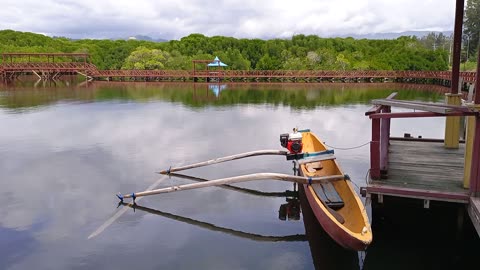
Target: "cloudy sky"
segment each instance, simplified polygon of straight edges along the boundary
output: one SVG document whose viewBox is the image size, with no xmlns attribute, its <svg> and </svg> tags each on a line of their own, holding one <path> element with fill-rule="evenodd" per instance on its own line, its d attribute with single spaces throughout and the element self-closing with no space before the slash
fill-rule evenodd
<svg viewBox="0 0 480 270">
<path fill-rule="evenodd" d="M 453 31 L 455 0 L 287 0 L 118 0 L 0 0 L 0 29 L 9 29 L 76 38 L 101 38 L 126 37 L 139 34 L 168 39 L 178 39 L 191 33 L 200 33 L 210 36 L 219 35 L 252 38 L 290 37 L 294 34 L 315 34 L 321 36 L 329 36 L 397 32 L 417 30 Z"/>
</svg>

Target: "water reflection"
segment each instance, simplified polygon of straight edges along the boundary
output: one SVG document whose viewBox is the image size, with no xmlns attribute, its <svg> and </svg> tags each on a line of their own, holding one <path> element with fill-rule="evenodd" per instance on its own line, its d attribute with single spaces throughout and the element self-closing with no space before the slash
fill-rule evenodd
<svg viewBox="0 0 480 270">
<path fill-rule="evenodd" d="M 358 256 L 358 252 L 346 250 L 331 239 L 317 221 L 307 200 L 304 192 L 303 185 L 300 185 L 300 191 L 296 191 L 298 185 L 294 184 L 292 190 L 288 190 L 284 192 L 264 192 L 252 189 L 243 188 L 230 185 L 223 185 L 218 187 L 232 191 L 249 194 L 257 196 L 272 197 L 285 197 L 286 203 L 280 205 L 279 212 L 279 219 L 284 221 L 288 220 L 293 221 L 300 220 L 300 214 L 303 213 L 303 221 L 305 229 L 305 235 L 272 236 L 255 234 L 224 227 L 182 216 L 150 208 L 133 203 L 128 203 L 120 202 L 119 204 L 127 207 L 147 213 L 159 216 L 205 229 L 259 242 L 287 242 L 308 241 L 315 269 L 360 269 Z M 171 176 L 200 182 L 209 181 L 208 179 L 201 178 L 180 174 L 172 173 Z"/>
<path fill-rule="evenodd" d="M 185 223 L 196 226 L 213 231 L 220 232 L 231 235 L 237 237 L 251 240 L 259 242 L 301 242 L 306 241 L 305 235 L 298 234 L 294 235 L 280 236 L 275 236 L 263 235 L 245 232 L 228 228 L 217 226 L 213 224 L 189 218 L 154 209 L 143 206 L 137 204 L 127 203 L 120 203 L 124 206 L 131 207 L 134 211 L 139 210 L 147 213 L 164 217 L 176 221 Z"/>
<path fill-rule="evenodd" d="M 88 83 L 88 87 L 80 84 L 70 84 L 64 82 L 60 84 L 52 83 L 42 88 L 33 88 L 28 84 L 20 82 L 17 84 L 0 86 L 0 107 L 9 109 L 13 112 L 19 112 L 26 109 L 38 108 L 61 102 L 68 102 L 123 101 L 129 101 L 145 102 L 158 101 L 179 102 L 190 107 L 219 106 L 228 106 L 242 104 L 265 104 L 289 106 L 298 109 L 313 109 L 318 106 L 332 106 L 350 104 L 367 104 L 373 99 L 384 98 L 394 91 L 399 91 L 397 98 L 410 100 L 417 99 L 428 101 L 437 101 L 443 99 L 443 94 L 450 89 L 444 87 L 409 84 L 357 83 L 335 84 L 330 83 L 306 84 L 243 84 L 239 83 L 223 84 L 191 83 L 150 83 L 94 82 Z"/>
<path fill-rule="evenodd" d="M 217 98 L 220 94 L 220 92 L 228 88 L 226 84 L 222 84 L 218 83 L 216 84 L 209 84 L 208 87 L 214 94 Z"/>
<path fill-rule="evenodd" d="M 2 265 L 7 266 L 15 263 L 23 259 L 34 250 L 34 248 L 38 247 L 38 243 L 35 238 L 30 231 L 19 231 L 12 229 L 7 228 L 0 226 L 0 266 Z"/>
<path fill-rule="evenodd" d="M 367 251 L 367 255 L 365 259 L 365 269 L 383 269 L 385 265 L 389 265 L 388 269 L 478 269 L 478 250 L 479 238 L 467 214 L 463 205 L 437 202 L 431 202 L 429 209 L 423 209 L 423 201 L 415 200 L 405 201 L 387 197 L 383 204 L 373 203 L 374 213 L 372 225 L 375 235 L 375 239 Z"/>
<path fill-rule="evenodd" d="M 360 268 L 358 256 L 358 252 L 345 249 L 332 240 L 332 238 L 326 233 L 318 222 L 308 202 L 302 184 L 299 189 L 300 199 L 302 209 L 305 231 L 308 241 L 313 262 L 315 269 L 358 269 Z"/>
<path fill-rule="evenodd" d="M 228 85 L 215 99 L 203 101 L 194 99 L 194 84 L 144 83 L 95 83 L 86 88 L 64 87 L 1 86 L 0 95 L 0 122 L 4 128 L 0 134 L 0 225 L 2 237 L 6 234 L 17 240 L 1 249 L 9 249 L 0 260 L 2 269 L 110 269 L 142 267 L 156 269 L 312 269 L 312 259 L 322 258 L 318 267 L 331 264 L 327 261 L 335 255 L 312 255 L 311 247 L 304 242 L 257 242 L 207 230 L 182 222 L 129 211 L 97 237 L 87 240 L 88 235 L 116 213 L 116 192 L 144 190 L 159 178 L 154 172 L 164 168 L 259 149 L 279 149 L 278 135 L 295 127 L 310 128 L 330 145 L 340 147 L 358 146 L 370 140 L 370 120 L 363 114 L 368 108 L 369 98 L 386 96 L 396 90 L 387 85 L 336 84 L 266 85 Z M 230 188 L 209 188 L 146 198 L 141 202 L 148 207 L 195 220 L 202 220 L 219 227 L 260 235 L 298 235 L 308 230 L 317 233 L 318 229 L 306 229 L 300 220 L 307 220 L 304 209 L 299 221 L 294 201 L 286 202 L 282 190 L 291 189 L 290 184 L 273 182 L 242 183 Z M 190 174 L 207 179 L 261 172 L 291 173 L 291 164 L 282 157 L 262 157 L 193 170 Z M 360 148 L 349 151 L 336 151 L 336 157 L 358 186 L 363 185 L 368 165 L 368 148 Z M 392 134 L 402 134 L 414 130 L 425 130 L 434 135 L 443 133 L 443 127 L 435 118 L 424 122 L 405 124 L 392 120 Z M 411 89 L 399 90 L 407 98 L 436 100 L 441 94 Z M 160 182 L 162 186 L 185 183 L 194 179 L 167 178 Z M 215 96 L 205 84 L 197 84 L 197 96 Z M 326 254 L 335 247 L 319 248 Z M 279 207 L 284 204 L 280 218 L 291 221 L 279 220 Z M 333 261 L 343 261 L 342 255 Z"/>
</svg>

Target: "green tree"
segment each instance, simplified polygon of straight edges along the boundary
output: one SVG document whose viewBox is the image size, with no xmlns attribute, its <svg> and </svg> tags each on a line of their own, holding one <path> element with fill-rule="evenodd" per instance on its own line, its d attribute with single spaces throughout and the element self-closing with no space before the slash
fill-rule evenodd
<svg viewBox="0 0 480 270">
<path fill-rule="evenodd" d="M 143 47 L 139 47 L 129 55 L 125 61 L 125 63 L 122 68 L 125 69 L 147 69 L 149 70 L 164 69 L 165 65 L 171 57 L 169 53 L 161 50 L 155 49 L 150 49 Z"/>
<path fill-rule="evenodd" d="M 335 64 L 342 70 L 346 70 L 346 68 L 350 65 L 350 61 L 346 58 L 344 54 L 341 53 L 337 55 Z"/>
<path fill-rule="evenodd" d="M 468 50 L 468 55 L 474 55 L 478 51 L 478 47 L 480 36 L 480 0 L 467 0 L 467 4 L 465 12 L 464 33 L 467 37 L 467 42 L 469 43 Z"/>
</svg>

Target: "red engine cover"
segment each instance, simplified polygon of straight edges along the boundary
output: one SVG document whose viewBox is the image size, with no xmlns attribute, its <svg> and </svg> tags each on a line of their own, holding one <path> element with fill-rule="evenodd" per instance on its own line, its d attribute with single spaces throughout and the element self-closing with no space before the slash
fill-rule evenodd
<svg viewBox="0 0 480 270">
<path fill-rule="evenodd" d="M 287 144 L 287 149 L 292 153 L 293 153 L 297 154 L 302 152 L 303 144 L 301 141 L 293 141 L 289 140 Z"/>
</svg>

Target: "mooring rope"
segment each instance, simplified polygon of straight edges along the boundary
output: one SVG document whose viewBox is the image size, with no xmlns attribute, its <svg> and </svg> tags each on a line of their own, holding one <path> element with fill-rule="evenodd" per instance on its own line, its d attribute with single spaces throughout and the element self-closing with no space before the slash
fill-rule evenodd
<svg viewBox="0 0 480 270">
<path fill-rule="evenodd" d="M 351 150 L 360 148 L 365 146 L 371 143 L 369 142 L 371 141 L 368 142 L 358 146 L 346 148 L 342 148 L 328 145 L 329 144 L 324 143 L 327 147 L 337 150 Z"/>
</svg>

